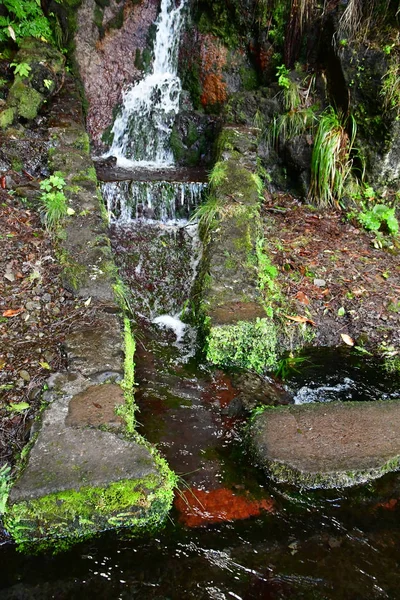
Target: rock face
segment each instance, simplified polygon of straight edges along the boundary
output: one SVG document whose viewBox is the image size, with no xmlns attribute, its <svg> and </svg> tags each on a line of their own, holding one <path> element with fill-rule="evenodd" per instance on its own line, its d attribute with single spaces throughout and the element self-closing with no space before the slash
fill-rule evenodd
<svg viewBox="0 0 400 600">
<path fill-rule="evenodd" d="M 77 29 L 75 35 L 76 52 L 75 57 L 78 64 L 88 103 L 87 127 L 93 143 L 100 144 L 103 131 L 112 124 L 114 108 L 120 103 L 122 91 L 126 86 L 139 80 L 145 67 L 150 63 L 151 27 L 157 16 L 158 4 L 156 0 L 133 2 L 129 0 L 113 0 L 97 3 L 93 0 L 84 0 L 77 13 Z"/>
<path fill-rule="evenodd" d="M 350 486 L 376 478 L 390 471 L 397 470 L 400 466 L 400 404 L 397 400 L 384 402 L 355 402 L 320 404 L 311 404 L 268 409 L 256 416 L 250 428 L 250 438 L 257 462 L 265 468 L 268 474 L 273 480 L 311 488 Z"/>
</svg>

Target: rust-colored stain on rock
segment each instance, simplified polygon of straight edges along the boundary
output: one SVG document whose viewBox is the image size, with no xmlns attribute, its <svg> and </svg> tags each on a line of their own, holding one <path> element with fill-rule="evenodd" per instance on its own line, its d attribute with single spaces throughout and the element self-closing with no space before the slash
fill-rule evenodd
<svg viewBox="0 0 400 600">
<path fill-rule="evenodd" d="M 175 506 L 180 513 L 180 521 L 189 527 L 197 527 L 209 524 L 229 521 L 240 520 L 259 515 L 262 511 L 275 512 L 275 505 L 272 499 L 266 499 L 257 500 L 245 495 L 237 495 L 227 488 L 222 488 L 206 491 L 191 488 L 177 495 L 175 499 Z"/>
<path fill-rule="evenodd" d="M 227 61 L 227 48 L 215 37 L 211 35 L 202 36 L 200 55 L 201 57 L 201 69 L 200 76 L 202 87 L 201 102 L 203 106 L 221 104 L 225 102 L 227 97 L 227 87 L 224 80 L 223 71 Z"/>
</svg>

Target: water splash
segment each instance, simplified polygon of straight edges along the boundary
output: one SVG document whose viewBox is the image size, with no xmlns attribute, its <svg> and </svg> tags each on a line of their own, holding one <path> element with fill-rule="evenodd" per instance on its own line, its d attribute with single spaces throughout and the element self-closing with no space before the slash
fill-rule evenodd
<svg viewBox="0 0 400 600">
<path fill-rule="evenodd" d="M 151 73 L 124 93 L 121 112 L 115 121 L 112 131 L 114 135 L 112 145 L 106 156 L 116 156 L 118 166 L 162 167 L 173 165 L 173 155 L 169 144 L 169 140 L 175 118 L 178 111 L 181 88 L 181 83 L 177 73 L 179 41 L 183 22 L 183 11 L 186 0 L 182 0 L 178 7 L 174 7 L 174 0 L 162 0 L 160 12 L 156 22 L 157 27 L 154 50 L 154 59 Z"/>
</svg>

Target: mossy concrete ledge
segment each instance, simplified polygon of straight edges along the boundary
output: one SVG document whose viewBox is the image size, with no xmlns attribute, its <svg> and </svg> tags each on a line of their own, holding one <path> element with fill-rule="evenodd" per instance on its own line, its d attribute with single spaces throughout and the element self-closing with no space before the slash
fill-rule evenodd
<svg viewBox="0 0 400 600">
<path fill-rule="evenodd" d="M 236 365 L 261 371 L 265 368 L 272 368 L 276 360 L 276 333 L 271 311 L 268 315 L 260 284 L 257 245 L 261 236 L 260 199 L 263 184 L 257 174 L 257 130 L 227 126 L 223 128 L 217 143 L 219 158 L 210 177 L 209 207 L 214 214 L 210 227 L 204 228 L 200 220 L 200 230 L 204 244 L 204 256 L 201 270 L 202 290 L 201 312 L 207 329 L 206 346 L 207 359 L 217 365 Z"/>
<path fill-rule="evenodd" d="M 70 368 L 69 372 L 54 374 L 49 381 L 49 389 L 43 398 L 50 404 L 43 414 L 31 448 L 25 459 L 25 467 L 10 493 L 5 519 L 5 526 L 21 549 L 31 552 L 45 550 L 60 551 L 74 543 L 110 528 L 128 527 L 133 534 L 150 531 L 162 525 L 172 504 L 175 476 L 153 448 L 134 433 L 132 426 L 134 406 L 132 400 L 132 379 L 124 367 L 124 351 L 118 317 L 103 312 L 95 325 L 83 325 L 80 330 L 68 336 L 65 344 Z M 133 359 L 129 352 L 129 340 L 125 340 L 125 356 Z"/>
<path fill-rule="evenodd" d="M 266 408 L 262 413 L 255 416 L 250 426 L 249 436 L 257 463 L 265 468 L 270 478 L 279 483 L 287 483 L 306 488 L 327 488 L 346 487 L 366 482 L 400 468 L 400 401 L 382 401 L 380 402 L 352 402 L 323 404 L 319 403 L 275 408 Z"/>
</svg>

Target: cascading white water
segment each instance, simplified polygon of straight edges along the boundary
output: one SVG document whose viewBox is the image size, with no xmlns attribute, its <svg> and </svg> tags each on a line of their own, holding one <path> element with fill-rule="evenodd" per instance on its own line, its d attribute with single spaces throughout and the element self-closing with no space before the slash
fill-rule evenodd
<svg viewBox="0 0 400 600">
<path fill-rule="evenodd" d="M 181 0 L 180 5 L 175 8 L 175 0 L 162 0 L 160 13 L 156 22 L 157 27 L 154 50 L 154 59 L 151 73 L 124 93 L 121 114 L 116 118 L 112 131 L 114 135 L 112 146 L 106 156 L 116 156 L 118 166 L 141 166 L 149 168 L 160 168 L 173 164 L 173 154 L 168 144 L 175 117 L 178 111 L 181 85 L 177 72 L 178 54 L 180 35 L 183 22 L 183 10 L 186 0 Z"/>
<path fill-rule="evenodd" d="M 137 219 L 143 219 L 165 223 L 180 225 L 184 225 L 200 203 L 206 186 L 203 182 L 166 182 L 160 181 L 146 182 L 122 181 L 120 182 L 110 182 L 102 184 L 102 191 L 111 223 L 126 225 Z"/>
</svg>

